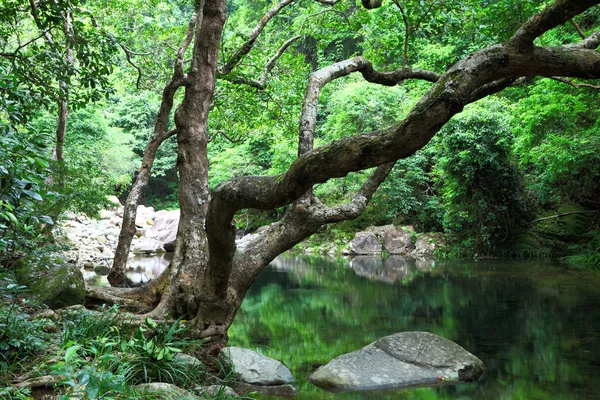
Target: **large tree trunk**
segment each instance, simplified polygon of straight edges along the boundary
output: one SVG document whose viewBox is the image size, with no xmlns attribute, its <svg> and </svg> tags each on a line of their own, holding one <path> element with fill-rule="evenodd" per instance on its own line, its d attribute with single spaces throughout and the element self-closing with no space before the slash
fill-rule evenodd
<svg viewBox="0 0 600 400">
<path fill-rule="evenodd" d="M 178 155 L 180 218 L 174 258 L 164 275 L 168 275 L 168 281 L 159 279 L 158 285 L 162 286 L 162 294 L 159 306 L 155 311 L 167 310 L 179 317 L 192 320 L 198 336 L 206 339 L 205 351 L 210 355 L 217 355 L 220 349 L 227 341 L 227 330 L 232 321 L 235 310 L 224 297 L 228 288 L 210 277 L 208 243 L 205 225 L 210 195 L 208 180 L 208 163 L 207 148 L 208 138 L 207 125 L 208 115 L 214 91 L 218 51 L 225 18 L 226 2 L 223 0 L 205 1 L 200 22 L 197 28 L 192 61 L 184 98 L 175 115 L 178 146 Z"/>
<path fill-rule="evenodd" d="M 225 0 L 206 0 L 197 25 L 192 59 L 183 101 L 175 115 L 178 142 L 179 196 L 181 214 L 174 258 L 168 269 L 145 290 L 157 296 L 146 298 L 153 310 L 149 315 L 179 317 L 191 320 L 197 337 L 206 338 L 206 356 L 216 356 L 227 341 L 227 332 L 246 292 L 262 268 L 278 255 L 318 230 L 322 224 L 355 218 L 364 210 L 375 190 L 386 177 L 396 160 L 410 156 L 427 144 L 446 122 L 470 103 L 507 87 L 520 76 L 567 76 L 600 78 L 600 54 L 595 50 L 600 44 L 600 31 L 577 45 L 557 47 L 534 47 L 535 38 L 599 1 L 558 1 L 528 21 L 508 42 L 481 50 L 460 61 L 443 75 L 409 68 L 383 73 L 376 71 L 368 61 L 359 57 L 340 62 L 312 74 L 307 88 L 300 126 L 299 156 L 287 172 L 278 176 L 262 177 L 253 176 L 236 178 L 220 185 L 211 193 L 208 185 L 207 120 L 214 89 L 218 50 L 225 17 Z M 319 92 L 326 83 L 354 72 L 360 72 L 367 81 L 387 85 L 394 85 L 406 79 L 422 79 L 436 83 L 404 120 L 389 128 L 342 139 L 317 149 L 312 149 Z M 235 258 L 235 229 L 232 219 L 238 210 L 246 208 L 270 209 L 293 203 L 283 218 L 269 227 L 262 236 L 252 242 Z M 349 203 L 330 208 L 313 196 L 304 196 L 315 184 L 371 167 L 377 167 Z M 106 290 L 104 299 L 112 299 L 112 292 Z M 131 292 L 134 298 L 141 292 Z"/>
</svg>

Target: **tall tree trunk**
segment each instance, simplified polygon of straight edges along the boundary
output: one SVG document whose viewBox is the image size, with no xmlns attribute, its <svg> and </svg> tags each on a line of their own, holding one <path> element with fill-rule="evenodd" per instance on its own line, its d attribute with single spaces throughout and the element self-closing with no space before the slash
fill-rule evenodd
<svg viewBox="0 0 600 400">
<path fill-rule="evenodd" d="M 169 276 L 168 282 L 164 288 L 158 310 L 168 310 L 193 322 L 197 336 L 207 339 L 204 351 L 209 355 L 217 355 L 227 341 L 227 330 L 236 311 L 223 296 L 227 291 L 227 287 L 216 283 L 210 276 L 208 243 L 205 225 L 210 195 L 208 180 L 208 161 L 207 148 L 208 138 L 207 125 L 208 115 L 213 96 L 216 76 L 216 66 L 220 41 L 226 13 L 226 0 L 206 0 L 203 7 L 201 21 L 197 28 L 191 65 L 185 90 L 185 96 L 175 115 L 178 146 L 178 155 L 180 219 L 174 258 L 170 266 L 164 274 Z M 159 286 L 165 282 L 159 279 Z"/>
</svg>

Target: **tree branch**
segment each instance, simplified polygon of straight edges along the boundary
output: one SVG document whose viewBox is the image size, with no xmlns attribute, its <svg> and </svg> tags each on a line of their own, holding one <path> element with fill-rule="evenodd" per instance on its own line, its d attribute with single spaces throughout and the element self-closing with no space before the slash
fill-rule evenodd
<svg viewBox="0 0 600 400">
<path fill-rule="evenodd" d="M 587 37 L 585 33 L 581 28 L 579 24 L 576 23 L 574 19 L 569 19 L 570 22 L 576 29 L 581 38 L 585 40 Z"/>
<path fill-rule="evenodd" d="M 262 267 L 272 261 L 275 257 L 316 232 L 325 224 L 339 222 L 356 218 L 361 215 L 379 186 L 384 182 L 396 162 L 391 162 L 377 167 L 370 175 L 350 202 L 333 207 L 328 207 L 313 197 L 310 202 L 297 202 L 289 209 L 281 220 L 273 224 L 255 240 L 247 245 L 241 255 L 236 259 L 230 281 L 238 299 L 243 299 L 245 293 L 256 278 Z"/>
<path fill-rule="evenodd" d="M 579 83 L 560 77 L 552 76 L 554 77 L 550 77 L 550 79 L 567 84 L 577 89 L 584 88 L 588 88 L 598 90 L 600 89 L 600 85 L 595 85 L 583 83 Z"/>
<path fill-rule="evenodd" d="M 259 79 L 255 81 L 247 78 L 237 76 L 233 76 L 225 74 L 217 74 L 217 77 L 235 84 L 242 84 L 253 87 L 257 89 L 262 90 L 267 87 L 267 83 L 266 83 L 268 75 L 274 67 L 276 62 L 283 54 L 291 44 L 292 44 L 302 37 L 298 35 L 289 39 L 283 43 L 274 56 L 270 58 L 263 68 L 263 71 Z"/>
<path fill-rule="evenodd" d="M 587 9 L 599 3 L 599 0 L 557 0 L 538 14 L 528 20 L 512 37 L 507 44 L 522 52 L 532 50 L 534 40 L 549 30 L 570 20 Z"/>
<path fill-rule="evenodd" d="M 229 74 L 241 60 L 246 55 L 250 52 L 257 38 L 271 19 L 276 15 L 285 7 L 296 0 L 283 0 L 267 12 L 256 26 L 251 32 L 247 41 L 239 48 L 225 65 L 220 69 L 219 73 L 223 75 Z"/>
<path fill-rule="evenodd" d="M 595 79 L 600 77 L 600 53 L 593 50 L 563 46 L 543 48 L 537 47 L 524 53 L 521 46 L 531 35 L 531 30 L 540 34 L 551 28 L 552 23 L 558 24 L 570 19 L 556 16 L 557 5 L 560 10 L 573 14 L 572 8 L 585 10 L 571 1 L 559 1 L 528 21 L 513 41 L 506 44 L 488 47 L 472 54 L 459 62 L 438 79 L 430 90 L 412 110 L 404 120 L 389 128 L 338 140 L 328 145 L 308 152 L 297 159 L 284 174 L 273 176 L 240 177 L 221 184 L 212 192 L 206 224 L 210 254 L 209 270 L 217 270 L 224 276 L 230 276 L 232 261 L 235 249 L 235 232 L 231 225 L 235 212 L 245 208 L 271 209 L 289 204 L 301 197 L 314 185 L 356 171 L 380 165 L 410 156 L 428 143 L 447 121 L 462 110 L 464 106 L 475 99 L 474 95 L 481 87 L 496 82 L 508 83 L 501 80 L 532 76 L 566 76 Z M 333 69 L 324 79 L 331 79 L 358 70 L 364 59 L 354 58 L 327 68 Z M 372 75 L 379 78 L 380 74 L 373 71 Z M 366 78 L 370 76 L 362 71 Z"/>
</svg>

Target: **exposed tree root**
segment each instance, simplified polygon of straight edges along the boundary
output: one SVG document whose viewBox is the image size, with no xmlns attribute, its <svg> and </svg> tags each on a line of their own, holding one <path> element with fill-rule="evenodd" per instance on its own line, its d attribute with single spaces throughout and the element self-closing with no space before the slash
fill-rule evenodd
<svg viewBox="0 0 600 400">
<path fill-rule="evenodd" d="M 97 287 L 86 287 L 86 300 L 91 303 L 96 303 L 100 302 L 111 305 L 119 305 L 132 312 L 145 314 L 153 310 L 153 304 L 156 300 L 150 285 L 133 289 L 127 288 Z"/>
</svg>

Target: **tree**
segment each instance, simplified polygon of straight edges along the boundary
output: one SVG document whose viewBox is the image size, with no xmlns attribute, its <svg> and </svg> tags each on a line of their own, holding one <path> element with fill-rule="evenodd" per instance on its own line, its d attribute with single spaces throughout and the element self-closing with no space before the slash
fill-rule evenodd
<svg viewBox="0 0 600 400">
<path fill-rule="evenodd" d="M 390 72 L 380 72 L 364 57 L 354 57 L 320 69 L 311 74 L 306 88 L 299 125 L 298 157 L 285 173 L 273 176 L 244 176 L 224 182 L 211 191 L 208 182 L 207 144 L 209 140 L 208 119 L 217 77 L 230 75 L 242 58 L 248 54 L 267 23 L 293 0 L 283 0 L 266 14 L 239 49 L 228 61 L 219 64 L 219 50 L 227 9 L 225 0 L 207 0 L 196 3 L 196 14 L 191 23 L 182 53 L 188 42 L 191 47 L 189 68 L 183 73 L 184 63 L 176 63 L 174 77 L 166 86 L 163 104 L 170 99 L 170 89 L 184 88 L 183 98 L 175 113 L 175 132 L 178 143 L 179 196 L 181 215 L 173 262 L 159 278 L 138 289 L 93 289 L 89 295 L 108 301 L 137 306 L 155 317 L 175 316 L 190 320 L 196 336 L 206 339 L 205 355 L 216 356 L 227 341 L 227 332 L 246 292 L 261 269 L 278 255 L 318 230 L 323 224 L 355 218 L 360 214 L 397 160 L 408 157 L 427 144 L 448 121 L 468 104 L 500 91 L 525 77 L 539 76 L 595 79 L 600 78 L 600 30 L 576 44 L 552 47 L 537 46 L 534 41 L 548 31 L 599 3 L 591 0 L 557 0 L 529 19 L 506 41 L 479 50 L 458 61 L 443 73 L 405 66 Z M 319 94 L 326 83 L 359 71 L 367 81 L 383 85 L 395 85 L 408 80 L 421 80 L 433 83 L 430 89 L 403 120 L 387 128 L 340 139 L 313 150 Z M 270 209 L 286 205 L 290 205 L 283 218 L 270 227 L 236 256 L 234 215 L 245 208 Z M 376 166 L 351 203 L 329 207 L 312 194 L 313 185 Z M 333 6 L 336 0 L 317 0 Z M 378 7 L 378 2 L 371 1 L 368 8 Z M 245 80 L 249 85 L 259 81 Z"/>
</svg>

